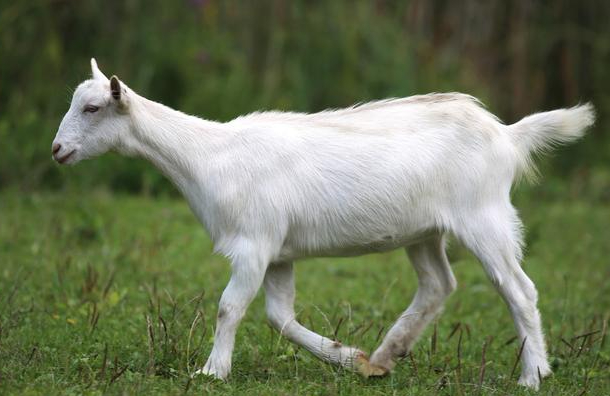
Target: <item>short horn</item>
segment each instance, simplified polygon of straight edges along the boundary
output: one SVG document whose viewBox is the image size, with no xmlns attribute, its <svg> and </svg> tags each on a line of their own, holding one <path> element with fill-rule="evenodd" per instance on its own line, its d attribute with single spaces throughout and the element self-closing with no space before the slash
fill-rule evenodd
<svg viewBox="0 0 610 396">
<path fill-rule="evenodd" d="M 92 75 L 94 79 L 98 79 L 102 80 L 107 81 L 108 79 L 99 69 L 96 61 L 95 58 L 91 58 L 91 62 L 90 60 L 91 65 Z"/>
</svg>

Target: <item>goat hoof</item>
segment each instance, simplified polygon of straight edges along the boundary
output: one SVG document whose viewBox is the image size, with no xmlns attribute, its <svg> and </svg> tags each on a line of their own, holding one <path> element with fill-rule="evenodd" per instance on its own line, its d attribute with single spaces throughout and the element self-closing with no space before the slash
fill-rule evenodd
<svg viewBox="0 0 610 396">
<path fill-rule="evenodd" d="M 538 390 L 542 379 L 552 374 L 552 372 L 548 364 L 544 361 L 540 366 L 538 366 L 536 371 L 524 372 L 519 379 L 518 384 L 534 390 Z"/>
<path fill-rule="evenodd" d="M 389 369 L 371 363 L 368 358 L 365 354 L 359 354 L 355 359 L 355 368 L 358 374 L 359 374 L 365 378 L 374 377 L 380 377 L 385 376 L 389 373 Z"/>
<path fill-rule="evenodd" d="M 226 381 L 228 376 L 228 372 L 224 373 L 220 370 L 216 369 L 207 363 L 204 367 L 194 372 L 191 376 L 192 378 L 203 375 L 209 378 L 224 381 Z"/>
<path fill-rule="evenodd" d="M 529 388 L 533 390 L 538 391 L 539 389 L 540 382 L 538 377 L 531 376 L 527 377 L 522 377 L 519 379 L 518 384 L 520 385 Z"/>
</svg>

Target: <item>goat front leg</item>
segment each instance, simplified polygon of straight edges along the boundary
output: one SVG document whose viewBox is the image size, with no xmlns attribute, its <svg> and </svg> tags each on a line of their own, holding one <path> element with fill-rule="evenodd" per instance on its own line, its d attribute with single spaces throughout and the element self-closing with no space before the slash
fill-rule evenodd
<svg viewBox="0 0 610 396">
<path fill-rule="evenodd" d="M 266 268 L 267 262 L 258 258 L 255 252 L 249 251 L 233 255 L 232 264 L 232 276 L 220 299 L 213 348 L 206 363 L 202 369 L 198 370 L 195 374 L 205 374 L 223 380 L 227 378 L 231 370 L 231 359 L 237 328 L 249 305 L 254 298 L 262 283 Z"/>
<path fill-rule="evenodd" d="M 292 342 L 303 347 L 325 362 L 337 364 L 365 375 L 380 374 L 375 368 L 371 367 L 365 354 L 359 349 L 341 344 L 341 343 L 322 336 L 302 326 L 296 319 L 294 309 L 295 290 L 294 283 L 293 265 L 290 261 L 280 263 L 273 263 L 268 267 L 264 282 L 266 297 L 266 309 L 268 318 L 273 327 Z"/>
</svg>

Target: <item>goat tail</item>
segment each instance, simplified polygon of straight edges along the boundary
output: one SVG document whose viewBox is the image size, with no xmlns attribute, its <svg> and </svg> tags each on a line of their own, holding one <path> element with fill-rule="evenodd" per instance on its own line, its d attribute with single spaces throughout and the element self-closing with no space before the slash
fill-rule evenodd
<svg viewBox="0 0 610 396">
<path fill-rule="evenodd" d="M 523 166 L 523 170 L 526 176 L 536 176 L 536 169 L 531 159 L 532 153 L 544 153 L 556 146 L 569 143 L 582 137 L 588 127 L 593 126 L 595 119 L 595 110 L 591 102 L 569 108 L 533 114 L 508 127 L 511 139 Z"/>
</svg>

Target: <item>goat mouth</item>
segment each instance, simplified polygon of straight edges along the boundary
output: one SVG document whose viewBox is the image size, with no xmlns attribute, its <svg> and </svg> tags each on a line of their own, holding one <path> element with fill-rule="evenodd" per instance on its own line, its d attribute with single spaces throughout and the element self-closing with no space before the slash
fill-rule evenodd
<svg viewBox="0 0 610 396">
<path fill-rule="evenodd" d="M 76 151 L 75 149 L 73 150 L 64 156 L 57 158 L 56 156 L 56 161 L 61 164 L 64 164 Z"/>
</svg>

